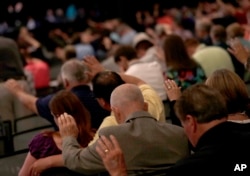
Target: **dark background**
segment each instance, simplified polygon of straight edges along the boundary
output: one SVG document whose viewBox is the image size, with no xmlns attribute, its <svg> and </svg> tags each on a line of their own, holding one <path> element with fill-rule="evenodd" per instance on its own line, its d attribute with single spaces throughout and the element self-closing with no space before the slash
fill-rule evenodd
<svg viewBox="0 0 250 176">
<path fill-rule="evenodd" d="M 151 11 L 153 4 L 158 3 L 162 9 L 174 7 L 179 7 L 186 6 L 195 8 L 198 4 L 198 2 L 207 1 L 205 2 L 212 1 L 216 0 L 49 0 L 51 1 L 43 0 L 0 0 L 0 21 L 5 21 L 5 20 L 14 17 L 9 17 L 7 10 L 8 5 L 14 5 L 18 2 L 23 2 L 24 6 L 23 12 L 21 14 L 23 19 L 27 19 L 28 16 L 31 16 L 39 20 L 44 19 L 47 9 L 51 8 L 55 10 L 57 8 L 62 8 L 65 10 L 69 4 L 74 4 L 78 7 L 82 7 L 85 9 L 87 16 L 91 13 L 98 13 L 98 20 L 102 21 L 108 18 L 119 17 L 126 22 L 130 22 L 135 20 L 135 12 L 139 10 L 147 10 Z M 236 2 L 236 0 L 222 0 L 225 1 L 229 1 Z"/>
<path fill-rule="evenodd" d="M 24 7 L 27 14 L 31 14 L 38 17 L 44 16 L 45 14 L 46 9 L 51 8 L 59 8 L 57 7 L 63 8 L 67 7 L 68 4 L 73 3 L 86 9 L 91 9 L 95 10 L 96 9 L 100 10 L 103 15 L 106 15 L 115 14 L 119 16 L 125 16 L 129 15 L 138 9 L 144 10 L 145 9 L 150 9 L 154 3 L 160 3 L 162 7 L 167 7 L 180 6 L 185 5 L 195 7 L 198 1 L 199 0 L 143 0 L 145 1 L 139 0 L 59 0 L 49 0 L 51 1 L 43 0 L 22 0 L 23 4 L 24 2 Z M 5 14 L 7 10 L 7 6 L 10 4 L 14 4 L 20 1 L 16 0 L 1 0 L 0 3 L 0 12 L 3 16 Z"/>
</svg>

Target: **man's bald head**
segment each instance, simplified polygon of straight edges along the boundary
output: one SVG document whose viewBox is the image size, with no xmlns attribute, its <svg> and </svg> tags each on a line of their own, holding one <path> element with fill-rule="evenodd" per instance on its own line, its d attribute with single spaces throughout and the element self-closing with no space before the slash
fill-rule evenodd
<svg viewBox="0 0 250 176">
<path fill-rule="evenodd" d="M 112 92 L 111 97 L 111 106 L 123 106 L 126 104 L 137 103 L 135 104 L 142 105 L 142 107 L 144 103 L 144 99 L 142 94 L 140 90 L 136 85 L 130 84 L 124 84 L 120 86 L 119 86 Z"/>
<path fill-rule="evenodd" d="M 111 103 L 111 107 L 114 108 L 118 109 L 120 113 L 124 115 L 121 120 L 125 120 L 126 116 L 132 113 L 137 111 L 141 111 L 146 110 L 143 96 L 140 90 L 136 85 L 130 84 L 124 84 L 118 87 L 112 92 L 110 101 Z"/>
</svg>

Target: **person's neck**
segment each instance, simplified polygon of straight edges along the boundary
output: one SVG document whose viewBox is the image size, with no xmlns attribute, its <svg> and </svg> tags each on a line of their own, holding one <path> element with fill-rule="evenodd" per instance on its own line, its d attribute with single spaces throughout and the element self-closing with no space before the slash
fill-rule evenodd
<svg viewBox="0 0 250 176">
<path fill-rule="evenodd" d="M 72 83 L 66 87 L 65 88 L 65 89 L 70 90 L 74 88 L 75 87 L 79 86 L 88 85 L 87 83 L 83 82 L 81 83 Z"/>
<path fill-rule="evenodd" d="M 133 59 L 130 61 L 128 63 L 129 66 L 133 65 L 139 62 L 140 62 L 140 60 L 136 58 L 134 59 Z"/>
<path fill-rule="evenodd" d="M 228 115 L 228 120 L 231 121 L 241 121 L 249 119 L 249 118 L 246 114 L 245 112 L 240 112 L 236 113 L 233 113 Z"/>
<path fill-rule="evenodd" d="M 199 123 L 199 125 L 197 125 L 197 131 L 198 131 L 200 132 L 196 134 L 196 138 L 194 139 L 197 139 L 193 141 L 193 146 L 196 146 L 200 138 L 208 131 L 214 127 L 218 125 L 227 121 L 227 119 L 225 116 L 224 118 L 215 120 L 210 121 L 212 122 L 204 123 Z"/>
</svg>

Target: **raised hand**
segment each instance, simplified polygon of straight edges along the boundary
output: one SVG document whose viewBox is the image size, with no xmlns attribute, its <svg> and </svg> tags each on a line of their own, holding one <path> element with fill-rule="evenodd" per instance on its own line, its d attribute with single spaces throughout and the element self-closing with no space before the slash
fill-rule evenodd
<svg viewBox="0 0 250 176">
<path fill-rule="evenodd" d="M 181 97 L 181 93 L 180 86 L 179 88 L 174 80 L 167 79 L 165 82 L 165 87 L 167 95 L 169 100 L 171 101 L 179 99 L 180 95 Z"/>
<path fill-rule="evenodd" d="M 235 38 L 237 39 L 231 39 L 229 42 L 230 48 L 228 48 L 228 51 L 235 56 L 238 60 L 240 62 L 245 65 L 246 65 L 248 57 L 249 57 L 249 53 L 248 49 L 247 49 L 243 46 L 239 40 L 240 39 Z"/>
<path fill-rule="evenodd" d="M 16 94 L 21 91 L 24 91 L 23 87 L 15 80 L 14 79 L 11 79 L 7 80 L 4 84 L 4 85 L 11 93 Z"/>
<path fill-rule="evenodd" d="M 61 115 L 60 116 L 58 119 L 58 125 L 60 133 L 62 138 L 64 137 L 68 137 L 69 136 L 77 138 L 78 134 L 79 134 L 79 130 L 78 129 L 75 121 L 73 117 L 70 115 L 66 113 L 65 113 Z"/>
<path fill-rule="evenodd" d="M 125 176 L 127 175 L 126 171 L 126 167 L 124 158 L 123 153 L 116 138 L 112 135 L 111 134 L 109 139 L 104 136 L 101 136 L 97 143 L 96 150 L 97 152 L 100 156 L 101 157 L 105 167 L 111 176 Z"/>
<path fill-rule="evenodd" d="M 105 69 L 97 59 L 93 56 L 86 56 L 83 61 L 85 65 L 87 65 L 90 70 L 90 74 L 92 78 L 98 73 L 104 71 Z"/>
</svg>

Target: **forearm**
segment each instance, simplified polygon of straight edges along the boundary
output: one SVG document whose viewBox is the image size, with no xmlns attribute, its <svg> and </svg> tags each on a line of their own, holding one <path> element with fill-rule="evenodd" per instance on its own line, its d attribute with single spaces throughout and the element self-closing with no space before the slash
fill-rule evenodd
<svg viewBox="0 0 250 176">
<path fill-rule="evenodd" d="M 105 171 L 105 169 L 101 160 L 98 154 L 96 153 L 94 144 L 91 146 L 84 149 L 78 144 L 75 138 L 69 137 L 64 137 L 63 140 L 63 148 L 62 150 L 64 165 L 71 170 L 84 174 L 88 174 L 87 175 L 99 173 Z"/>
<path fill-rule="evenodd" d="M 38 98 L 23 91 L 18 91 L 20 92 L 16 92 L 14 93 L 15 95 L 19 100 L 22 104 L 23 104 L 29 109 L 35 113 L 38 114 L 38 111 L 36 106 L 36 102 Z"/>
<path fill-rule="evenodd" d="M 127 83 L 134 84 L 138 86 L 143 85 L 141 84 L 146 84 L 144 81 L 136 77 L 128 75 L 121 73 L 120 74 L 120 75 L 123 81 Z"/>
<path fill-rule="evenodd" d="M 41 46 L 40 42 L 39 42 L 35 39 L 32 37 L 29 36 L 25 37 L 26 42 L 27 42 L 33 47 L 36 49 L 40 47 Z"/>
<path fill-rule="evenodd" d="M 37 159 L 32 156 L 30 152 L 29 152 L 26 157 L 22 167 L 19 171 L 18 176 L 26 176 L 30 175 L 30 171 L 29 169 L 30 167 Z"/>
<path fill-rule="evenodd" d="M 127 174 L 126 170 L 122 169 L 120 172 L 116 173 L 110 173 L 111 176 L 127 176 Z"/>
<path fill-rule="evenodd" d="M 60 155 L 56 155 L 50 156 L 46 158 L 48 161 L 48 168 L 57 167 L 63 167 L 64 165 L 62 154 L 58 154 Z"/>
</svg>

